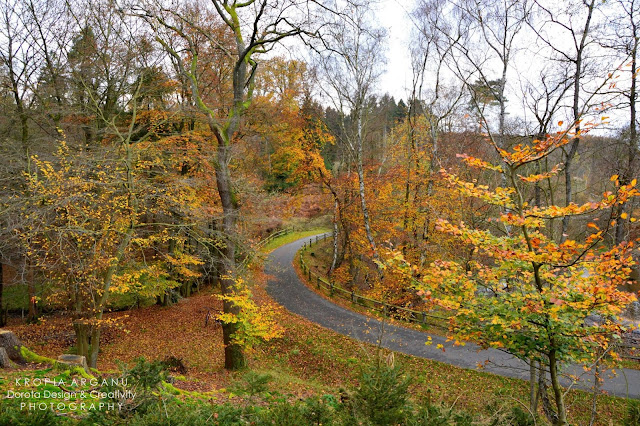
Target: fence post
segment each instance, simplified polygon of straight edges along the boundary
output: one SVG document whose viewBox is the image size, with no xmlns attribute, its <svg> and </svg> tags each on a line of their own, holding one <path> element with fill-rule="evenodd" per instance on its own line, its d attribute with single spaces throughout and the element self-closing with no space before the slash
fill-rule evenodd
<svg viewBox="0 0 640 426">
<path fill-rule="evenodd" d="M 351 297 L 352 304 L 353 302 L 354 304 L 356 299 L 355 295 L 355 291 L 352 290 Z"/>
<path fill-rule="evenodd" d="M 309 243 L 309 247 L 311 247 L 313 242 L 313 240 L 314 239 L 310 238 Z"/>
<path fill-rule="evenodd" d="M 317 239 L 320 237 L 316 236 L 315 238 L 317 244 L 319 240 Z"/>
<path fill-rule="evenodd" d="M 422 312 L 422 321 L 425 325 L 426 323 L 426 313 L 424 312 Z"/>
<path fill-rule="evenodd" d="M 312 278 L 312 274 L 310 268 L 308 268 L 308 272 L 309 280 L 313 279 Z"/>
<path fill-rule="evenodd" d="M 315 277 L 317 278 L 317 288 L 320 289 L 320 278 L 319 276 Z"/>
<path fill-rule="evenodd" d="M 387 304 L 385 303 L 383 303 L 383 315 L 386 316 L 387 316 Z"/>
<path fill-rule="evenodd" d="M 334 294 L 334 284 L 332 281 L 330 284 L 330 296 L 333 296 Z"/>
</svg>

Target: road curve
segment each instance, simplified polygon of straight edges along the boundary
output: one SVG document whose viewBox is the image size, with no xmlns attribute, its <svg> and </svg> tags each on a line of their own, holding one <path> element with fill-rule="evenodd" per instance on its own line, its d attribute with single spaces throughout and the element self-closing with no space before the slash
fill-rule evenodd
<svg viewBox="0 0 640 426">
<path fill-rule="evenodd" d="M 267 287 L 268 294 L 277 302 L 290 311 L 326 328 L 361 341 L 376 344 L 382 334 L 381 346 L 391 350 L 468 369 L 477 369 L 479 364 L 486 364 L 483 370 L 494 374 L 527 380 L 529 376 L 529 368 L 524 362 L 505 352 L 495 349 L 482 350 L 478 346 L 468 343 L 464 346 L 454 346 L 444 338 L 439 336 L 431 336 L 433 344 L 426 346 L 427 334 L 419 331 L 389 324 L 349 310 L 337 305 L 308 289 L 300 280 L 292 265 L 296 253 L 309 238 L 307 237 L 283 246 L 272 252 L 268 257 L 266 272 L 270 276 Z M 640 371 L 629 369 L 618 370 L 618 375 L 605 374 L 604 382 L 601 388 L 610 394 L 640 399 Z M 592 378 L 579 367 L 568 367 L 566 373 L 583 377 L 574 387 L 590 389 Z M 445 351 L 436 348 L 439 343 L 445 347 Z"/>
</svg>

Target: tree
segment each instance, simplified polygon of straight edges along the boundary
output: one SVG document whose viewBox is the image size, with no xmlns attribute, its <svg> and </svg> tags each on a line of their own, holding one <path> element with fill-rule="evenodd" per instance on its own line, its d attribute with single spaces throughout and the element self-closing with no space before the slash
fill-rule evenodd
<svg viewBox="0 0 640 426">
<path fill-rule="evenodd" d="M 366 190 L 364 166 L 364 145 L 367 135 L 370 117 L 369 99 L 375 89 L 375 84 L 381 73 L 381 53 L 383 49 L 384 31 L 372 25 L 369 4 L 350 0 L 339 9 L 337 4 L 332 5 L 334 10 L 341 10 L 340 14 L 332 14 L 324 28 L 320 38 L 322 43 L 316 59 L 321 89 L 339 115 L 338 121 L 345 144 L 356 167 L 363 224 L 370 249 L 375 260 L 379 258 L 378 251 L 371 226 Z"/>
<path fill-rule="evenodd" d="M 640 1 L 634 0 L 618 0 L 617 5 L 620 12 L 613 21 L 611 39 L 605 44 L 623 56 L 626 63 L 621 67 L 621 71 L 629 74 L 628 83 L 622 87 L 617 87 L 618 83 L 611 83 L 610 88 L 620 94 L 623 100 L 621 107 L 627 109 L 629 114 L 629 128 L 620 136 L 624 140 L 626 163 L 619 166 L 620 184 L 627 184 L 633 179 L 638 177 L 638 160 L 640 156 L 640 140 L 638 136 L 638 128 L 640 124 L 637 113 L 638 91 L 638 82 L 640 31 Z M 621 243 L 629 226 L 629 219 L 624 217 L 629 215 L 629 206 L 619 205 L 616 214 L 617 220 L 614 239 L 616 244 Z"/>
<path fill-rule="evenodd" d="M 224 299 L 223 308 L 225 314 L 239 315 L 241 309 L 234 301 L 233 296 L 241 291 L 236 280 L 236 243 L 238 232 L 236 227 L 239 211 L 239 206 L 229 165 L 235 136 L 242 119 L 253 100 L 256 74 L 260 55 L 268 52 L 277 43 L 286 38 L 302 34 L 303 30 L 300 24 L 293 21 L 297 6 L 296 1 L 288 1 L 275 6 L 266 0 L 250 0 L 242 3 L 212 0 L 206 4 L 199 6 L 186 6 L 180 9 L 168 10 L 160 3 L 134 4 L 132 11 L 146 20 L 154 30 L 156 38 L 173 60 L 180 73 L 188 83 L 192 100 L 215 139 L 216 159 L 214 163 L 217 187 L 223 211 L 222 227 L 224 238 L 222 252 L 224 272 L 221 282 Z M 205 51 L 220 52 L 232 71 L 229 80 L 218 82 L 228 103 L 222 105 L 213 103 L 203 92 L 203 77 L 198 73 Z M 242 347 L 233 337 L 238 329 L 237 323 L 227 321 L 223 325 L 223 336 L 225 347 L 225 367 L 231 369 L 243 368 L 246 363 Z M 232 44 L 226 44 L 217 34 L 230 34 Z"/>
<path fill-rule="evenodd" d="M 573 201 L 572 163 L 578 151 L 581 133 L 581 121 L 591 106 L 592 99 L 598 91 L 597 88 L 586 92 L 585 88 L 586 84 L 585 79 L 588 75 L 592 61 L 591 52 L 596 43 L 595 27 L 597 22 L 595 15 L 599 3 L 595 0 L 574 2 L 557 10 L 553 10 L 544 6 L 540 2 L 536 2 L 537 13 L 530 15 L 542 17 L 539 25 L 535 26 L 530 19 L 530 26 L 535 32 L 539 41 L 555 55 L 557 59 L 571 69 L 569 73 L 572 87 L 571 120 L 576 127 L 576 131 L 570 144 L 562 150 L 564 155 L 563 168 L 565 184 L 565 206 L 569 206 Z M 564 241 L 568 237 L 570 216 L 563 216 L 560 240 Z M 557 38 L 559 33 L 571 41 L 567 50 L 553 41 Z"/>
<path fill-rule="evenodd" d="M 447 120 L 453 115 L 464 96 L 465 84 L 456 85 L 446 80 L 447 63 L 451 58 L 455 46 L 459 41 L 461 35 L 449 37 L 443 34 L 450 34 L 455 25 L 445 15 L 447 3 L 441 0 L 425 1 L 418 2 L 412 16 L 415 24 L 414 35 L 415 42 L 411 50 L 413 75 L 407 124 L 408 128 L 409 148 L 407 162 L 407 182 L 405 190 L 405 216 L 403 227 L 407 228 L 409 224 L 408 212 L 412 204 L 417 204 L 423 188 L 427 197 L 432 196 L 434 184 L 431 173 L 438 168 L 441 133 Z M 425 145 L 429 145 L 427 159 L 428 163 L 424 167 L 426 176 L 417 176 L 412 203 L 410 202 L 411 188 L 411 168 L 414 163 L 417 175 L 422 167 L 417 157 L 419 133 L 418 128 L 421 117 L 425 119 L 427 125 L 425 131 L 428 137 Z M 427 216 L 423 226 L 423 238 L 427 234 L 431 218 Z M 418 234 L 418 223 L 412 223 L 414 236 Z M 425 177 L 428 182 L 424 190 Z"/>
<path fill-rule="evenodd" d="M 601 199 L 580 205 L 538 207 L 529 205 L 526 199 L 527 187 L 560 171 L 558 166 L 546 174 L 526 174 L 526 166 L 549 155 L 554 151 L 570 143 L 570 132 L 562 132 L 532 143 L 516 145 L 509 151 L 493 146 L 501 157 L 503 166 L 492 164 L 470 156 L 462 156 L 467 165 L 505 175 L 509 186 L 491 188 L 480 183 L 468 182 L 443 170 L 443 177 L 461 194 L 502 208 L 503 213 L 494 219 L 513 229 L 509 235 L 499 236 L 487 229 L 472 228 L 463 223 L 455 224 L 443 219 L 437 223 L 440 231 L 457 237 L 461 243 L 470 245 L 475 253 L 472 261 L 439 260 L 420 272 L 421 278 L 415 281 L 421 295 L 430 302 L 452 312 L 450 331 L 452 338 L 473 340 L 485 347 L 504 348 L 515 356 L 529 362 L 539 362 L 550 375 L 556 409 L 554 424 L 567 425 L 564 392 L 560 385 L 560 370 L 565 363 L 575 362 L 589 366 L 603 353 L 616 357 L 615 345 L 626 328 L 615 318 L 636 296 L 618 289 L 627 280 L 630 272 L 632 241 L 608 248 L 604 242 L 607 230 L 615 224 L 608 220 L 599 227 L 594 221 L 589 224 L 590 234 L 580 241 L 566 239 L 559 244 L 542 232 L 551 219 L 607 213 L 610 219 L 617 206 L 639 195 L 635 180 L 623 186 L 614 175 L 615 190 L 604 194 Z M 412 277 L 416 273 L 405 262 L 402 267 Z M 595 323 L 586 321 L 591 314 L 602 320 Z"/>
</svg>

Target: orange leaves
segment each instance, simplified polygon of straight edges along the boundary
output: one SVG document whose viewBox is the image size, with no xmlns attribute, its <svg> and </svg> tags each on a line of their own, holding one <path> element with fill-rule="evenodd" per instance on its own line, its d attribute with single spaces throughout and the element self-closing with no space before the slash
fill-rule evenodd
<svg viewBox="0 0 640 426">
<path fill-rule="evenodd" d="M 465 163 L 472 167 L 484 169 L 494 171 L 501 173 L 503 172 L 502 167 L 493 165 L 490 163 L 474 157 L 464 154 L 456 154 L 456 157 L 462 158 Z"/>
<path fill-rule="evenodd" d="M 560 165 L 555 165 L 550 172 L 540 174 L 536 174 L 525 176 L 517 175 L 521 180 L 528 183 L 533 183 L 541 181 L 549 178 L 556 175 L 560 170 Z"/>
<path fill-rule="evenodd" d="M 519 144 L 513 147 L 511 151 L 501 150 L 499 152 L 502 158 L 505 162 L 513 167 L 517 167 L 535 161 L 544 157 L 554 150 L 569 143 L 569 139 L 565 137 L 563 133 L 554 136 L 548 135 L 545 139 L 539 140 L 535 140 L 530 144 Z"/>
<path fill-rule="evenodd" d="M 465 196 L 478 198 L 490 204 L 504 207 L 510 209 L 514 208 L 515 206 L 511 198 L 515 192 L 513 188 L 506 188 L 498 187 L 491 191 L 487 185 L 476 185 L 475 183 L 462 181 L 456 176 L 450 174 L 443 170 L 439 171 L 444 178 L 444 179 L 460 193 Z"/>
<path fill-rule="evenodd" d="M 436 221 L 436 230 L 454 236 L 462 247 L 469 247 L 469 256 L 459 261 L 439 260 L 421 272 L 422 278 L 416 285 L 424 299 L 454 313 L 449 332 L 458 338 L 473 338 L 483 346 L 503 347 L 525 359 L 547 354 L 550 349 L 561 351 L 566 358 L 585 359 L 596 355 L 599 347 L 606 344 L 611 335 L 620 332 L 621 325 L 613 321 L 587 326 L 584 318 L 593 313 L 606 318 L 617 315 L 635 296 L 618 290 L 630 273 L 628 265 L 634 263 L 630 253 L 632 245 L 623 245 L 607 250 L 601 242 L 607 232 L 591 221 L 586 227 L 592 231 L 579 240 L 566 239 L 560 244 L 548 236 L 544 228 L 550 220 L 571 216 L 592 214 L 607 210 L 638 195 L 635 181 L 622 186 L 617 175 L 612 178 L 616 185 L 615 192 L 605 192 L 600 200 L 565 206 L 529 207 L 518 182 L 533 183 L 546 179 L 560 172 L 560 165 L 546 173 L 524 176 L 514 174 L 517 167 L 543 157 L 567 140 L 558 137 L 535 142 L 531 145 L 521 145 L 501 154 L 510 166 L 506 173 L 514 183 L 513 187 L 492 189 L 487 185 L 463 181 L 457 176 L 441 171 L 443 178 L 462 195 L 479 199 L 486 203 L 503 207 L 499 219 L 507 233 L 463 223 L 455 224 L 443 219 Z M 462 156 L 468 164 L 484 169 L 493 169 L 486 162 Z M 629 219 L 626 212 L 620 219 Z M 600 340 L 591 337 L 600 336 Z"/>
</svg>

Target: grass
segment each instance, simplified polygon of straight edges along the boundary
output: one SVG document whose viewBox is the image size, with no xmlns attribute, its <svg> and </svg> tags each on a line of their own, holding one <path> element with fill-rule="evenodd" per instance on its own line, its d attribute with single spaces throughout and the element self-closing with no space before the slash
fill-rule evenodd
<svg viewBox="0 0 640 426">
<path fill-rule="evenodd" d="M 264 253 L 268 253 L 282 246 L 290 243 L 302 238 L 308 237 L 327 232 L 331 232 L 325 228 L 317 228 L 309 230 L 301 231 L 297 231 L 293 232 L 277 237 L 270 241 L 261 249 Z"/>
</svg>

